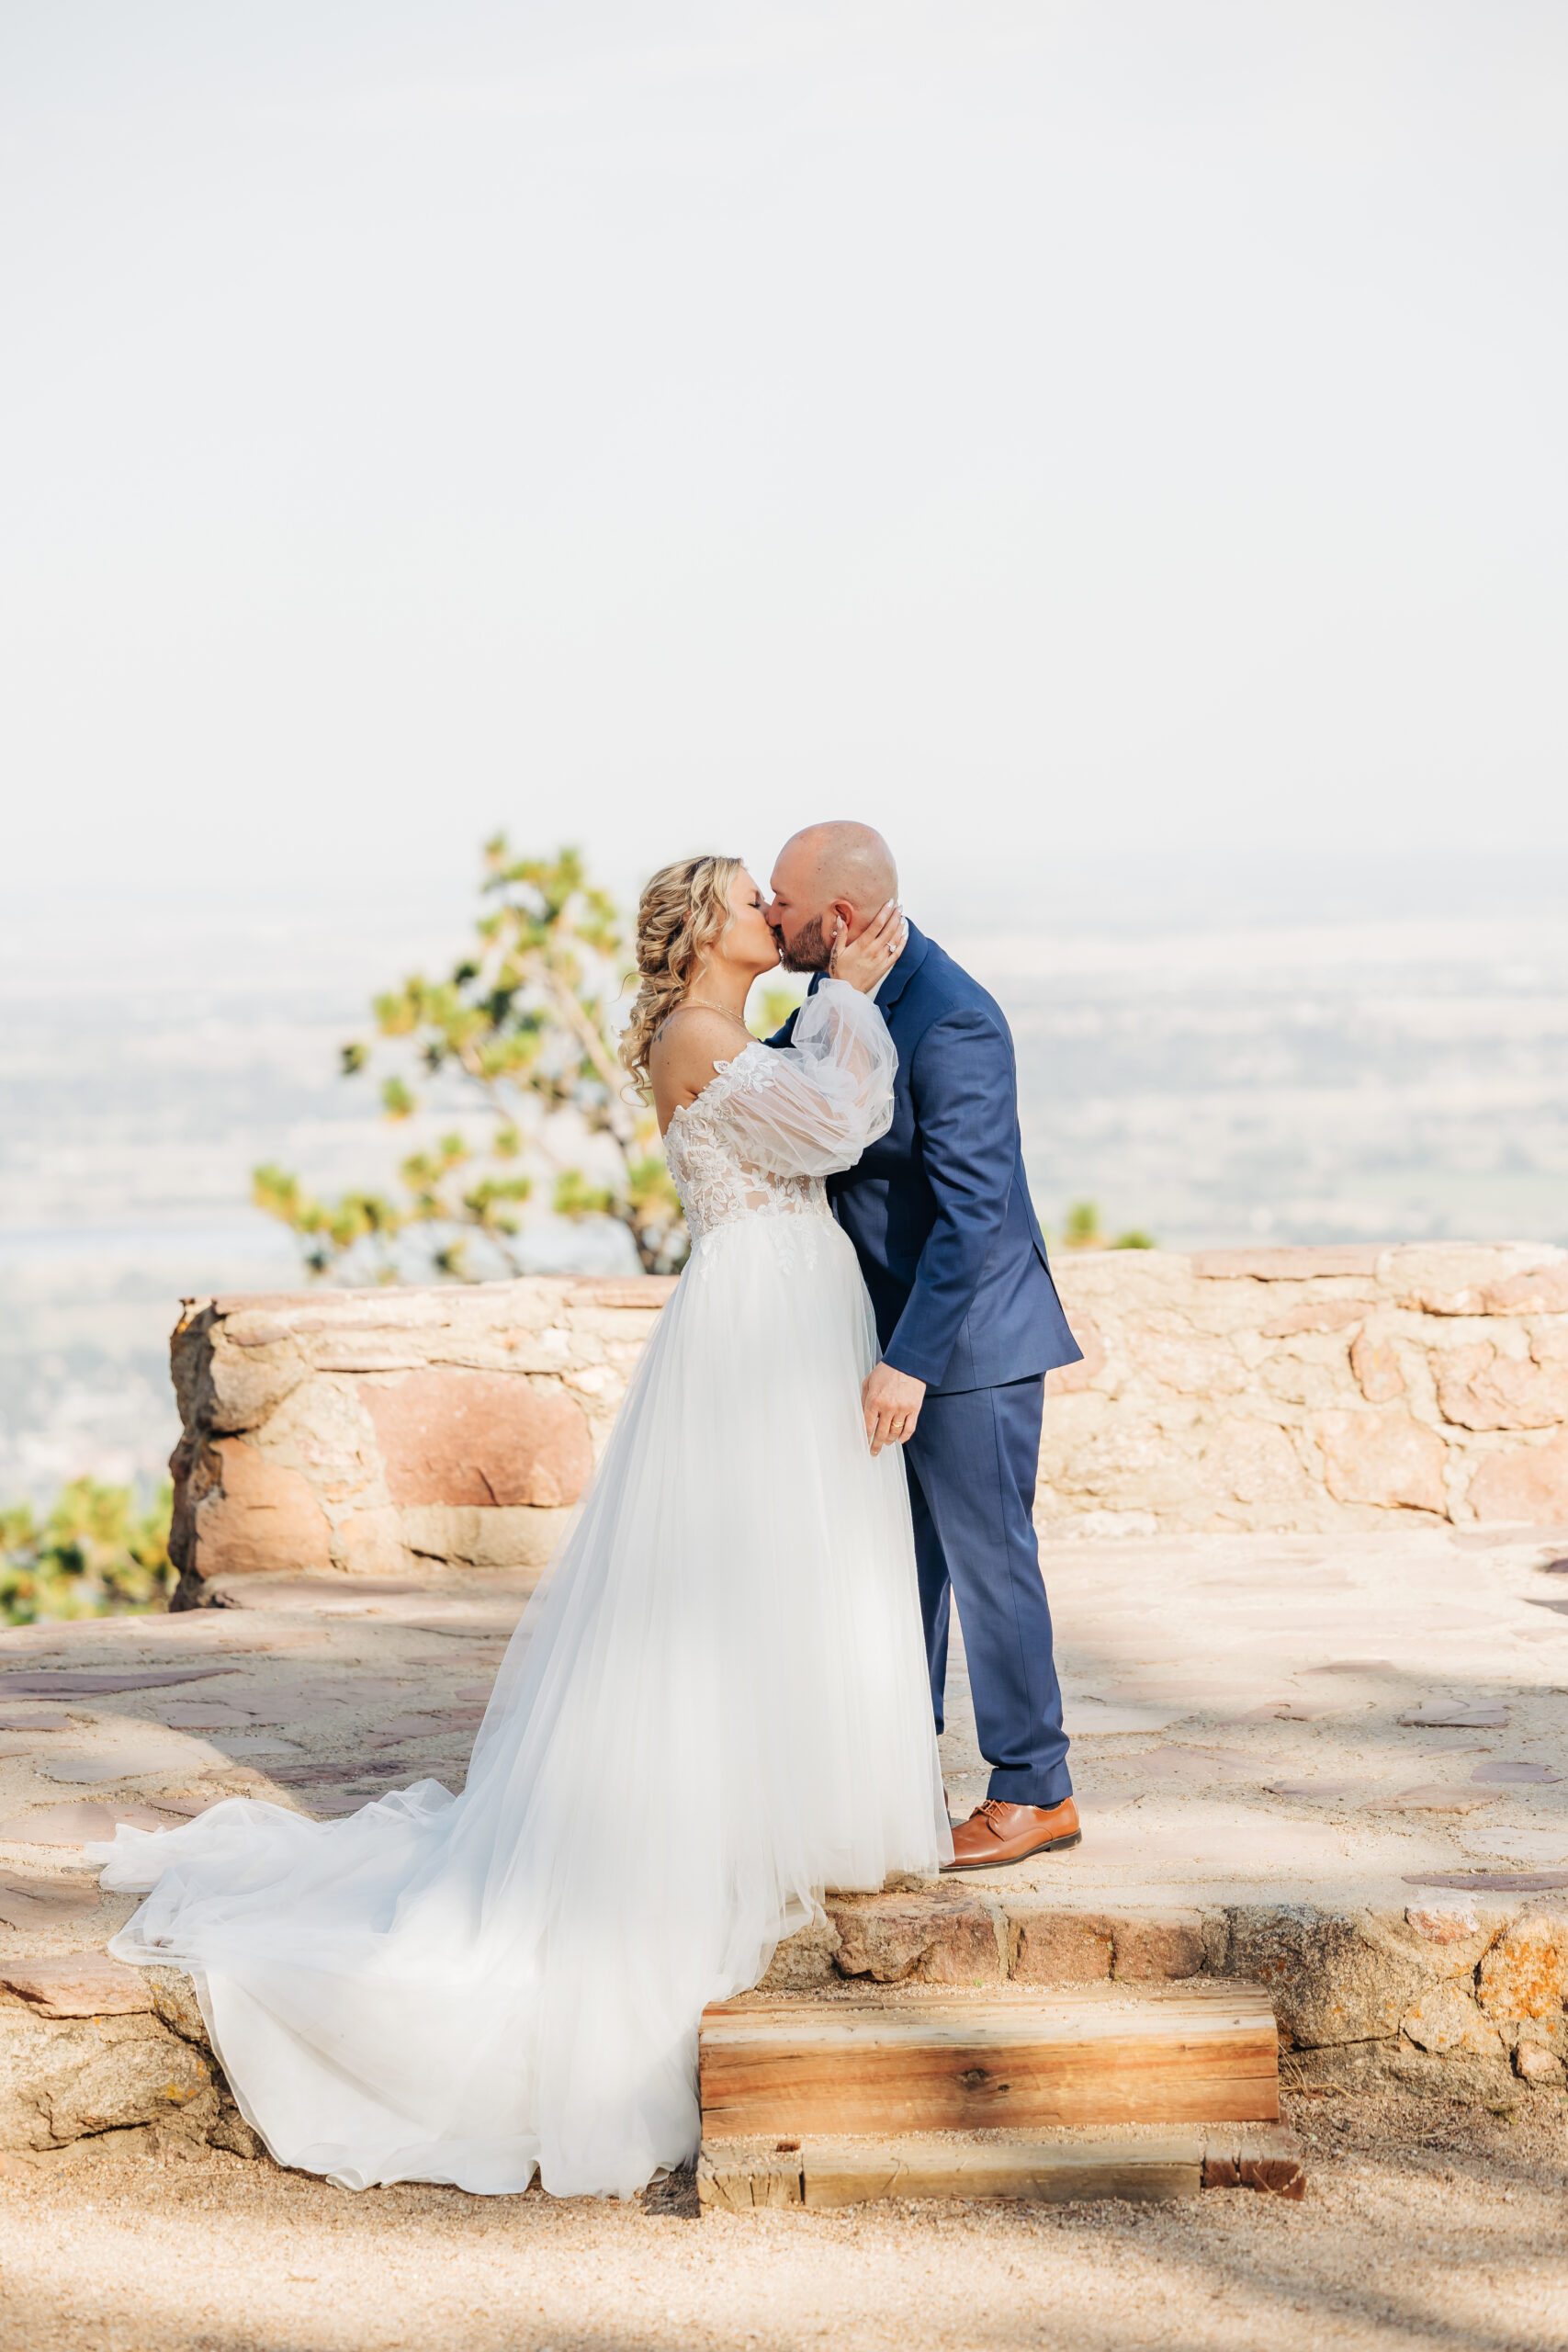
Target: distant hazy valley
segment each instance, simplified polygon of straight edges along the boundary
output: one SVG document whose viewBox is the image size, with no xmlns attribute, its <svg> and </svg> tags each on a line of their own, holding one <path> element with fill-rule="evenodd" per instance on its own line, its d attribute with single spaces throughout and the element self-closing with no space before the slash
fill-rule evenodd
<svg viewBox="0 0 1568 2352">
<path fill-rule="evenodd" d="M 985 922 L 971 899 L 911 910 L 995 991 L 1015 1026 L 1027 1155 L 1042 1218 L 1055 1232 L 1073 1201 L 1095 1200 L 1109 1232 L 1138 1225 L 1174 1248 L 1247 1240 L 1521 1236 L 1568 1243 L 1568 928 L 1539 892 L 1533 909 L 1435 914 L 1407 906 L 1238 922 L 1234 906 L 1161 928 L 1159 905 L 1101 924 L 1056 898 Z M 319 904 L 251 922 L 164 912 L 85 929 L 70 944 L 17 911 L 0 956 L 0 1497 L 48 1494 L 64 1476 L 152 1476 L 174 1439 L 165 1340 L 182 1294 L 295 1283 L 290 1238 L 247 1205 L 252 1165 L 279 1159 L 322 1187 L 383 1182 L 396 1148 L 367 1090 L 337 1076 L 337 1046 L 364 1027 L 367 995 L 400 971 L 446 962 L 461 936 L 462 908 L 435 916 L 382 906 Z M 536 1264 L 619 1263 L 619 1238 L 536 1217 L 528 1231 Z"/>
</svg>

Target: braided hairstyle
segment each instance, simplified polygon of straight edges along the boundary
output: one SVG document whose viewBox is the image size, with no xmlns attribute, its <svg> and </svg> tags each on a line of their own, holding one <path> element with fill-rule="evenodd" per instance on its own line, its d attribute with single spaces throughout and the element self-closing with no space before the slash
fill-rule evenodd
<svg viewBox="0 0 1568 2352">
<path fill-rule="evenodd" d="M 620 1059 L 645 1090 L 649 1082 L 648 1061 L 656 1036 L 695 978 L 702 956 L 720 939 L 731 919 L 730 890 L 743 865 L 739 858 L 709 855 L 671 864 L 654 874 L 643 891 L 637 909 L 636 956 L 641 982 L 620 1048 Z"/>
</svg>

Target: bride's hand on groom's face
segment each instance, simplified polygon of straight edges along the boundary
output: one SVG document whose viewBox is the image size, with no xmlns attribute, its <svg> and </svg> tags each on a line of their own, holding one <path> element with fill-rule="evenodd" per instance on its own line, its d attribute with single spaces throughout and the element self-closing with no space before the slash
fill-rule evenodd
<svg viewBox="0 0 1568 2352">
<path fill-rule="evenodd" d="M 926 1391 L 924 1383 L 880 1361 L 863 1384 L 863 1405 L 867 1436 L 873 1456 L 878 1455 L 886 1444 L 904 1442 L 913 1434 Z"/>
<path fill-rule="evenodd" d="M 884 978 L 902 953 L 908 937 L 908 924 L 896 900 L 889 900 L 852 943 L 848 940 L 847 928 L 841 917 L 836 918 L 829 967 L 829 976 L 844 981 L 861 992 L 868 992 Z"/>
</svg>

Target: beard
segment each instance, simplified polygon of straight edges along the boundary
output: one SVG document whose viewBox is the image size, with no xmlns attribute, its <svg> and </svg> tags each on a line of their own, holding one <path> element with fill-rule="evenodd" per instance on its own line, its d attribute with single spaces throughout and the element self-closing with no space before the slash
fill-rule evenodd
<svg viewBox="0 0 1568 2352">
<path fill-rule="evenodd" d="M 782 965 L 785 970 L 799 973 L 826 972 L 830 960 L 831 947 L 825 936 L 822 918 L 819 914 L 802 925 L 792 943 L 787 940 L 782 929 L 775 932 Z"/>
</svg>

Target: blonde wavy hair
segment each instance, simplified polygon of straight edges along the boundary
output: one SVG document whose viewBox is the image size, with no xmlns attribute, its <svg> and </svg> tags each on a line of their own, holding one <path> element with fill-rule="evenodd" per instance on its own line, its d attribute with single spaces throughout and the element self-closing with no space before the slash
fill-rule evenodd
<svg viewBox="0 0 1568 2352">
<path fill-rule="evenodd" d="M 710 855 L 674 863 L 652 875 L 638 903 L 635 953 L 641 981 L 620 1048 L 620 1059 L 645 1091 L 649 1082 L 648 1058 L 659 1032 L 696 977 L 700 957 L 718 941 L 731 920 L 730 892 L 743 864 L 739 857 Z"/>
</svg>

